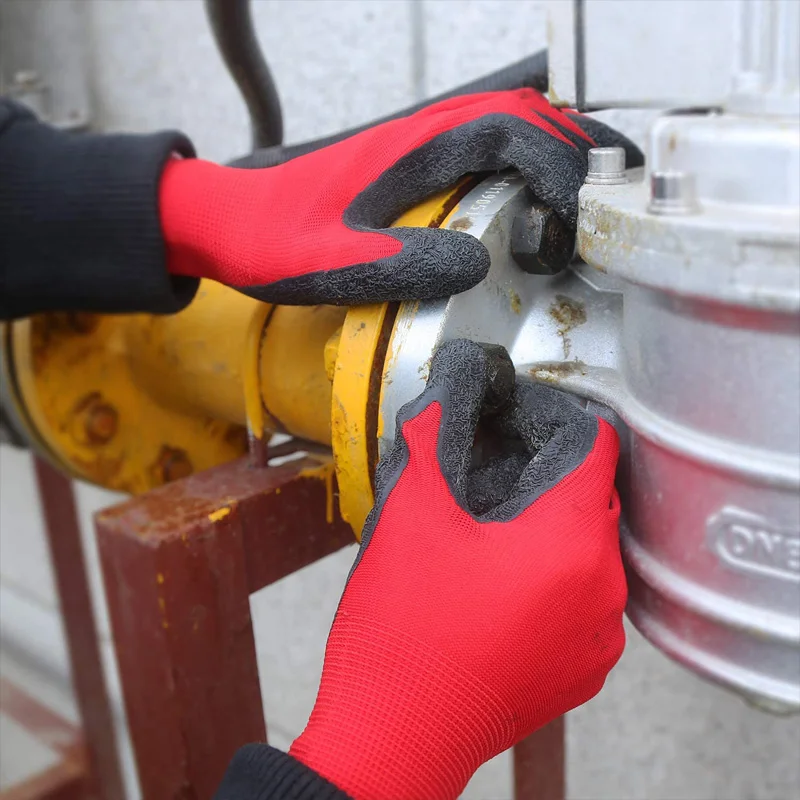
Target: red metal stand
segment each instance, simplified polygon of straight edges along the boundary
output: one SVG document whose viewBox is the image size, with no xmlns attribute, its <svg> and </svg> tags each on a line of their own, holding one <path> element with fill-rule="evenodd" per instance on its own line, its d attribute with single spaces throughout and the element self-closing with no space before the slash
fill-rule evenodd
<svg viewBox="0 0 800 800">
<path fill-rule="evenodd" d="M 211 797 L 236 749 L 247 742 L 266 740 L 248 595 L 354 541 L 351 529 L 337 514 L 331 461 L 305 457 L 276 468 L 252 468 L 246 458 L 178 481 L 97 514 L 96 525 L 125 701 L 143 795 L 150 800 Z"/>
<path fill-rule="evenodd" d="M 515 800 L 564 800 L 566 788 L 565 771 L 565 717 L 561 716 L 518 744 L 513 750 L 513 760 Z"/>
<path fill-rule="evenodd" d="M 81 721 L 79 728 L 62 719 L 10 681 L 0 678 L 0 711 L 60 757 L 56 764 L 3 791 L 0 800 L 84 800 L 88 798 L 119 800 L 124 798 L 111 705 L 107 693 L 73 490 L 72 481 L 43 460 L 35 456 L 34 464 L 39 496 L 68 651 L 71 679 Z"/>
<path fill-rule="evenodd" d="M 124 796 L 111 705 L 107 694 L 74 496 L 72 482 L 43 460 L 35 457 L 35 470 L 47 537 L 68 649 L 71 679 L 80 715 L 82 735 L 86 745 L 85 774 L 85 788 L 93 794 L 106 800 L 123 800 Z M 21 703 L 22 693 L 8 685 L 4 687 L 5 698 L 14 698 L 14 708 L 34 709 L 34 703 Z M 48 715 L 41 707 L 35 718 L 41 720 Z M 75 760 L 70 757 L 69 763 L 74 767 Z M 50 714 L 51 721 L 57 718 Z"/>
<path fill-rule="evenodd" d="M 280 466 L 255 468 L 245 459 L 185 478 L 97 514 L 96 521 L 102 565 L 127 713 L 143 795 L 149 800 L 204 800 L 213 794 L 235 749 L 248 742 L 266 740 L 248 595 L 352 542 L 352 530 L 338 516 L 333 468 L 329 456 L 307 456 Z M 519 746 L 515 762 L 517 799 L 557 800 L 563 799 L 562 728 L 554 724 Z M 536 788 L 552 759 L 550 766 L 556 776 Z"/>
</svg>

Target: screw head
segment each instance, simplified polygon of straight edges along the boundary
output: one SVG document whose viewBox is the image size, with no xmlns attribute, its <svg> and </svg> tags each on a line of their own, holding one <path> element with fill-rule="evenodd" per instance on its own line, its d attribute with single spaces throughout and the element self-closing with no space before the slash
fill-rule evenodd
<svg viewBox="0 0 800 800">
<path fill-rule="evenodd" d="M 650 202 L 648 208 L 648 213 L 664 215 L 684 215 L 696 213 L 700 210 L 696 196 L 695 177 L 692 173 L 677 171 L 658 171 L 651 174 L 650 187 Z"/>
<path fill-rule="evenodd" d="M 624 184 L 628 182 L 626 171 L 626 154 L 624 148 L 619 147 L 590 148 L 588 155 L 588 172 L 585 180 L 585 184 L 596 185 L 613 185 Z"/>
</svg>

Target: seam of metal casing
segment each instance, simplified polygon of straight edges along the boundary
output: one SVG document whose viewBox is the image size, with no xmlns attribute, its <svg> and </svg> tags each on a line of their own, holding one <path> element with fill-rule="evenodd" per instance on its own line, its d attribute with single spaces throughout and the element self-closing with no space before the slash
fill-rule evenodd
<svg viewBox="0 0 800 800">
<path fill-rule="evenodd" d="M 681 663 L 690 665 L 693 670 L 721 685 L 729 688 L 733 685 L 745 695 L 758 699 L 753 693 L 755 687 L 761 695 L 779 703 L 785 707 L 769 710 L 787 713 L 793 713 L 800 709 L 800 690 L 789 682 L 770 677 L 765 677 L 762 673 L 722 660 L 703 650 L 676 636 L 665 626 L 659 623 L 653 615 L 639 607 L 628 612 L 629 618 L 645 637 L 670 657 Z"/>
<path fill-rule="evenodd" d="M 800 458 L 733 443 L 717 437 L 702 434 L 696 430 L 674 422 L 650 411 L 626 390 L 621 407 L 615 409 L 634 431 L 648 441 L 672 452 L 710 466 L 726 473 L 744 476 L 769 486 L 795 490 L 800 488 Z"/>
<path fill-rule="evenodd" d="M 636 434 L 648 442 L 682 457 L 695 460 L 725 473 L 756 479 L 759 483 L 779 488 L 796 489 L 800 486 L 800 459 L 766 450 L 735 444 L 720 438 L 703 434 L 694 429 L 682 425 L 653 412 L 637 400 L 621 382 L 618 374 L 614 369 L 584 366 L 579 375 L 565 377 L 559 381 L 559 387 L 610 407 L 625 421 Z M 548 365 L 534 364 L 516 365 L 519 376 L 530 380 L 530 375 L 540 372 L 546 374 Z"/>
<path fill-rule="evenodd" d="M 637 542 L 625 527 L 621 525 L 621 538 L 623 549 L 630 565 L 634 567 L 637 575 L 662 596 L 688 610 L 759 638 L 767 635 L 779 641 L 795 646 L 800 644 L 800 620 L 760 609 L 749 604 L 723 596 L 707 589 L 660 564 Z M 752 619 L 757 619 L 759 628 L 752 626 Z"/>
</svg>

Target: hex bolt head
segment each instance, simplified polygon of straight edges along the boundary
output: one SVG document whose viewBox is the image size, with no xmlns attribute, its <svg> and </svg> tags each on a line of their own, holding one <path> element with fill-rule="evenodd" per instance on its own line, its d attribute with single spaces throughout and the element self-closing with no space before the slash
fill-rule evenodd
<svg viewBox="0 0 800 800">
<path fill-rule="evenodd" d="M 512 361 L 506 349 L 500 345 L 480 342 L 480 346 L 486 354 L 487 364 L 488 385 L 483 404 L 483 412 L 490 415 L 498 412 L 507 404 L 514 390 L 516 378 L 516 372 Z"/>
<path fill-rule="evenodd" d="M 550 207 L 540 203 L 534 203 L 530 208 L 516 217 L 512 222 L 510 242 L 510 251 L 512 257 L 519 267 L 530 274 L 553 275 L 563 270 L 571 261 L 575 252 L 575 232 L 560 219 Z"/>
<path fill-rule="evenodd" d="M 628 183 L 626 172 L 626 154 L 624 148 L 618 147 L 590 148 L 588 155 L 588 172 L 585 180 L 585 184 L 596 185 L 616 185 Z"/>
<path fill-rule="evenodd" d="M 677 171 L 660 171 L 651 173 L 650 187 L 651 193 L 648 212 L 652 214 L 665 215 L 684 215 L 696 213 L 700 210 L 696 196 L 695 179 L 692 173 Z"/>
</svg>

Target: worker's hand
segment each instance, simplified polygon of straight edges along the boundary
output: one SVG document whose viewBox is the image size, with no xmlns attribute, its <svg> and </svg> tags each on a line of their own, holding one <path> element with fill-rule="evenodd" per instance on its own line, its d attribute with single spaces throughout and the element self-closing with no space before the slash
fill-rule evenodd
<svg viewBox="0 0 800 800">
<path fill-rule="evenodd" d="M 328 147 L 268 169 L 250 170 L 221 166 L 198 160 L 176 160 L 167 166 L 160 185 L 160 211 L 170 273 L 216 279 L 266 301 L 296 304 L 341 304 L 441 297 L 465 290 L 483 279 L 489 267 L 488 251 L 468 233 L 425 228 L 388 228 L 403 212 L 433 194 L 455 184 L 465 174 L 516 167 L 523 175 L 538 199 L 553 208 L 573 229 L 576 225 L 578 192 L 587 171 L 587 150 L 594 146 L 625 145 L 630 166 L 643 163 L 640 151 L 620 134 L 592 119 L 555 110 L 536 90 L 525 89 L 459 97 L 435 104 L 415 114 L 383 124 Z"/>
<path fill-rule="evenodd" d="M 596 695 L 623 650 L 626 589 L 618 542 L 619 502 L 613 485 L 619 440 L 611 425 L 586 412 L 570 397 L 544 385 L 517 385 L 506 410 L 491 420 L 492 437 L 502 436 L 501 455 L 478 469 L 471 468 L 471 449 L 482 403 L 488 394 L 493 405 L 508 391 L 496 377 L 506 375 L 481 346 L 460 339 L 443 346 L 434 358 L 426 391 L 399 413 L 396 445 L 378 467 L 375 508 L 367 521 L 361 548 L 338 609 L 328 641 L 319 694 L 307 727 L 289 752 L 357 800 L 457 798 L 477 767 L 546 723 Z"/>
</svg>

